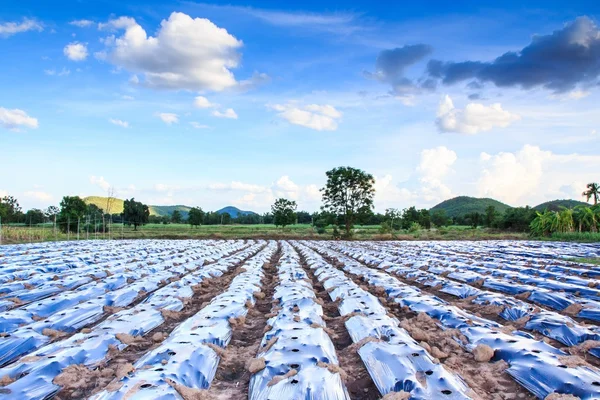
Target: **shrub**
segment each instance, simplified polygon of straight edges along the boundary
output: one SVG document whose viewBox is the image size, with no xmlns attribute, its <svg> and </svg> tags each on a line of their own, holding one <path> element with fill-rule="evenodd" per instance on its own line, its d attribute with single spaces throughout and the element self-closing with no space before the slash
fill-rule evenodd
<svg viewBox="0 0 600 400">
<path fill-rule="evenodd" d="M 422 227 L 418 222 L 414 222 L 410 225 L 409 230 L 410 231 L 408 232 L 413 233 L 420 231 L 422 228 Z"/>
</svg>

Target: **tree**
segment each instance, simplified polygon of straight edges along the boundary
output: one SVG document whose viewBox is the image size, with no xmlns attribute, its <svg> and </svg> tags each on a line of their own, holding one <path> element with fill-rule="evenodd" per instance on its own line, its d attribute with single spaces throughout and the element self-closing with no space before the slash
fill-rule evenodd
<svg viewBox="0 0 600 400">
<path fill-rule="evenodd" d="M 64 196 L 60 204 L 60 212 L 59 217 L 61 230 L 64 232 L 77 232 L 78 221 L 85 216 L 88 209 L 88 207 L 84 201 L 78 196 Z"/>
<path fill-rule="evenodd" d="M 182 216 L 180 211 L 178 210 L 174 210 L 171 216 L 171 222 L 175 224 L 180 224 L 182 221 Z"/>
<path fill-rule="evenodd" d="M 60 209 L 58 207 L 54 206 L 49 206 L 44 212 L 45 217 L 52 221 L 53 221 L 56 216 L 60 213 Z"/>
<path fill-rule="evenodd" d="M 312 222 L 312 218 L 311 214 L 305 211 L 298 211 L 297 213 L 296 211 L 297 223 L 300 224 L 309 224 Z"/>
<path fill-rule="evenodd" d="M 19 222 L 22 215 L 21 208 L 16 198 L 12 196 L 7 195 L 0 199 L 0 217 L 2 221 L 7 223 L 14 222 Z"/>
<path fill-rule="evenodd" d="M 148 223 L 150 213 L 148 206 L 140 202 L 136 202 L 134 198 L 124 201 L 124 205 L 123 218 L 127 224 L 134 226 L 134 230 L 137 230 L 137 227 L 146 223 Z"/>
<path fill-rule="evenodd" d="M 25 215 L 25 223 L 28 225 L 35 225 L 40 224 L 45 222 L 45 216 L 43 211 L 39 209 L 32 209 L 27 211 Z"/>
<path fill-rule="evenodd" d="M 582 197 L 584 195 L 589 203 L 590 198 L 593 198 L 594 202 L 594 205 L 597 205 L 600 200 L 600 185 L 597 183 L 588 183 L 587 186 L 587 190 L 582 193 Z"/>
<path fill-rule="evenodd" d="M 435 226 L 439 227 L 443 227 L 448 225 L 450 221 L 446 214 L 446 211 L 443 209 L 437 209 L 439 210 L 434 210 L 431 214 L 431 221 Z"/>
<path fill-rule="evenodd" d="M 494 224 L 498 214 L 497 213 L 495 206 L 491 205 L 485 209 L 485 213 L 484 222 L 487 227 L 492 227 Z"/>
<path fill-rule="evenodd" d="M 199 226 L 202 224 L 204 217 L 205 214 L 203 210 L 199 207 L 194 207 L 189 210 L 188 217 L 188 222 L 192 227 L 195 226 Z"/>
<path fill-rule="evenodd" d="M 283 228 L 288 225 L 293 224 L 296 220 L 296 215 L 295 213 L 297 206 L 296 202 L 282 198 L 278 198 L 274 203 L 271 208 L 272 213 L 274 217 L 274 223 L 276 227 L 280 226 Z"/>
<path fill-rule="evenodd" d="M 481 223 L 482 217 L 480 213 L 478 212 L 474 212 L 470 214 L 468 214 L 468 218 L 470 219 L 470 223 L 473 229 L 477 228 Z"/>
<path fill-rule="evenodd" d="M 343 220 L 347 238 L 350 234 L 351 229 L 356 221 L 359 221 L 372 213 L 373 204 L 373 200 L 375 192 L 374 185 L 375 181 L 373 176 L 359 169 L 348 167 L 338 167 L 326 172 L 327 180 L 326 186 L 321 189 L 323 202 L 323 210 L 331 212 Z"/>
<path fill-rule="evenodd" d="M 226 225 L 231 224 L 232 217 L 231 216 L 229 213 L 225 212 L 225 213 L 220 214 L 221 220 L 221 225 Z"/>
<path fill-rule="evenodd" d="M 397 229 L 401 228 L 402 224 L 401 223 L 402 214 L 401 214 L 400 210 L 393 208 L 389 208 L 385 210 L 385 221 L 388 225 L 392 233 L 396 229 Z"/>
</svg>

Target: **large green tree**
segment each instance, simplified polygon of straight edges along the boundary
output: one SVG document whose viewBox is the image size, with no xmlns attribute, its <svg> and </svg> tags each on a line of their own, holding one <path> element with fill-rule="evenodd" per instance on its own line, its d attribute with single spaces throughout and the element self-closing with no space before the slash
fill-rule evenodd
<svg viewBox="0 0 600 400">
<path fill-rule="evenodd" d="M 138 226 L 148 223 L 148 221 L 150 214 L 148 206 L 140 202 L 136 202 L 134 198 L 124 201 L 123 218 L 126 224 L 133 225 L 136 231 Z"/>
<path fill-rule="evenodd" d="M 171 222 L 175 224 L 180 224 L 182 221 L 182 215 L 180 211 L 178 210 L 174 210 L 171 216 Z"/>
<path fill-rule="evenodd" d="M 34 208 L 27 211 L 24 217 L 24 222 L 28 225 L 35 225 L 40 224 L 45 222 L 45 216 L 43 211 L 39 209 Z"/>
<path fill-rule="evenodd" d="M 326 186 L 321 189 L 323 202 L 323 210 L 330 212 L 341 218 L 346 232 L 346 236 L 350 236 L 351 230 L 354 224 L 372 213 L 373 204 L 373 200 L 375 192 L 374 186 L 375 180 L 373 176 L 359 169 L 348 167 L 338 167 L 326 172 L 327 180 Z"/>
<path fill-rule="evenodd" d="M 296 213 L 295 213 L 297 206 L 296 202 L 283 198 L 278 198 L 272 206 L 271 210 L 274 217 L 274 223 L 276 227 L 280 226 L 283 227 L 292 224 L 296 221 Z"/>
<path fill-rule="evenodd" d="M 20 222 L 22 215 L 21 208 L 16 198 L 8 195 L 0 198 L 0 216 L 1 220 L 5 223 L 16 222 Z"/>
<path fill-rule="evenodd" d="M 194 207 L 189 210 L 188 217 L 188 222 L 192 227 L 195 226 L 199 226 L 202 224 L 204 217 L 205 214 L 203 210 L 199 207 Z"/>
<path fill-rule="evenodd" d="M 88 210 L 88 207 L 84 201 L 78 196 L 64 196 L 60 204 L 59 222 L 60 228 L 63 232 L 77 232 L 78 222 L 79 221 L 84 218 Z"/>
<path fill-rule="evenodd" d="M 590 198 L 593 198 L 594 204 L 595 205 L 597 205 L 600 200 L 600 185 L 597 183 L 588 183 L 587 186 L 587 190 L 582 193 L 582 196 L 586 197 L 586 198 L 589 203 Z"/>
</svg>

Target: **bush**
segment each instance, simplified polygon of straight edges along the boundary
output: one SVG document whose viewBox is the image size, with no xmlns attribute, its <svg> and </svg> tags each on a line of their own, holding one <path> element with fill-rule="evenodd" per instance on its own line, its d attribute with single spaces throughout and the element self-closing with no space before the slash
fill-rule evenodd
<svg viewBox="0 0 600 400">
<path fill-rule="evenodd" d="M 386 221 L 382 223 L 381 222 L 381 226 L 379 230 L 380 233 L 383 234 L 391 233 L 392 232 L 392 228 L 390 222 Z"/>
<path fill-rule="evenodd" d="M 422 227 L 418 222 L 412 222 L 412 223 L 409 228 L 409 232 L 412 233 L 414 233 L 419 231 L 423 228 Z"/>
<path fill-rule="evenodd" d="M 323 227 L 318 227 L 317 229 L 317 233 L 320 234 L 324 234 L 326 233 L 326 229 Z"/>
</svg>

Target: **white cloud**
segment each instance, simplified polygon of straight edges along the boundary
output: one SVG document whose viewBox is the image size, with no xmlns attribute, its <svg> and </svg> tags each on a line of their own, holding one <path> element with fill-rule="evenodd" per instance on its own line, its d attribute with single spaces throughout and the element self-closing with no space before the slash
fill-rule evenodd
<svg viewBox="0 0 600 400">
<path fill-rule="evenodd" d="M 197 122 L 193 121 L 189 123 L 193 128 L 198 129 L 209 129 L 210 127 L 211 126 L 201 124 Z"/>
<path fill-rule="evenodd" d="M 321 105 L 313 104 L 302 106 L 293 103 L 289 103 L 285 105 L 278 104 L 266 106 L 278 112 L 278 116 L 292 124 L 301 126 L 320 131 L 335 131 L 338 127 L 338 120 L 342 117 L 342 113 L 330 105 Z"/>
<path fill-rule="evenodd" d="M 205 97 L 201 96 L 197 96 L 195 99 L 194 104 L 196 108 L 204 109 L 209 108 L 216 107 L 217 105 L 213 103 L 212 103 Z"/>
<path fill-rule="evenodd" d="M 230 190 L 245 191 L 255 193 L 262 193 L 268 191 L 268 188 L 263 186 L 253 184 L 249 184 L 237 181 L 233 181 L 230 183 L 215 183 L 208 186 L 209 189 L 216 190 Z"/>
<path fill-rule="evenodd" d="M 102 176 L 98 177 L 94 176 L 90 176 L 89 180 L 91 184 L 95 185 L 101 188 L 105 192 L 109 190 L 111 186 Z"/>
<path fill-rule="evenodd" d="M 57 71 L 53 69 L 49 70 L 44 70 L 44 72 L 46 75 L 53 76 L 66 76 L 70 75 L 71 71 L 68 69 L 64 67 L 63 66 L 62 70 L 57 72 Z"/>
<path fill-rule="evenodd" d="M 222 112 L 218 110 L 214 110 L 211 114 L 216 117 L 223 118 L 234 119 L 238 119 L 238 115 L 236 113 L 232 108 L 229 108 Z"/>
<path fill-rule="evenodd" d="M 38 128 L 38 120 L 35 118 L 29 116 L 25 111 L 18 109 L 13 109 L 11 110 L 0 107 L 0 125 L 7 129 L 14 131 L 18 131 L 20 127 L 33 128 Z"/>
<path fill-rule="evenodd" d="M 66 57 L 73 61 L 82 61 L 86 59 L 88 55 L 87 44 L 78 42 L 73 42 L 64 47 L 63 52 Z"/>
<path fill-rule="evenodd" d="M 120 97 L 124 100 L 128 100 L 131 101 L 136 99 L 132 96 L 128 95 L 123 95 Z"/>
<path fill-rule="evenodd" d="M 590 91 L 578 90 L 574 90 L 569 92 L 560 94 L 551 94 L 549 97 L 552 99 L 557 99 L 563 101 L 574 100 L 578 100 L 586 97 L 590 95 L 591 93 Z"/>
<path fill-rule="evenodd" d="M 495 128 L 503 128 L 520 119 L 519 115 L 511 113 L 502 109 L 501 105 L 497 103 L 487 106 L 477 103 L 471 103 L 467 104 L 464 110 L 456 109 L 450 97 L 446 95 L 441 102 L 438 109 L 436 124 L 441 131 L 446 132 L 454 132 L 466 134 L 475 134 L 491 130 Z"/>
<path fill-rule="evenodd" d="M 421 159 L 416 171 L 421 175 L 420 180 L 422 185 L 421 190 L 421 195 L 426 202 L 435 202 L 444 200 L 452 196 L 452 191 L 443 181 L 450 171 L 453 164 L 457 161 L 458 157 L 454 151 L 449 149 L 444 146 L 440 146 L 430 149 L 426 149 L 421 152 Z"/>
<path fill-rule="evenodd" d="M 179 122 L 179 118 L 177 114 L 171 113 L 158 113 L 157 116 L 165 123 L 169 125 Z"/>
<path fill-rule="evenodd" d="M 179 12 L 173 12 L 167 20 L 163 20 L 156 36 L 149 36 L 144 29 L 132 18 L 122 17 L 104 24 L 100 24 L 99 28 L 125 29 L 125 34 L 112 40 L 104 40 L 108 45 L 108 49 L 97 56 L 130 71 L 144 75 L 144 84 L 155 88 L 221 91 L 236 86 L 237 82 L 231 70 L 239 65 L 240 56 L 237 51 L 243 44 L 224 29 L 217 26 L 208 19 L 194 18 Z"/>
<path fill-rule="evenodd" d="M 596 129 L 592 129 L 594 130 L 591 130 L 590 134 L 593 135 L 593 136 L 597 134 L 597 130 Z"/>
<path fill-rule="evenodd" d="M 0 37 L 6 37 L 11 36 L 15 34 L 34 30 L 41 31 L 43 30 L 43 26 L 38 22 L 34 20 L 30 19 L 24 18 L 21 23 L 13 22 L 7 22 L 0 24 Z"/>
<path fill-rule="evenodd" d="M 524 205 L 528 204 L 534 206 L 545 201 L 561 198 L 570 198 L 581 199 L 581 193 L 585 188 L 585 183 L 597 179 L 596 171 L 600 170 L 600 156 L 587 156 L 576 154 L 558 154 L 540 149 L 538 146 L 526 145 L 515 153 L 501 152 L 488 158 L 480 157 L 483 168 L 477 185 L 478 195 L 495 198 L 511 205 Z"/>
<path fill-rule="evenodd" d="M 45 202 L 50 202 L 53 198 L 54 197 L 50 194 L 45 192 L 39 191 L 27 191 L 23 193 L 25 197 Z"/>
<path fill-rule="evenodd" d="M 124 120 L 110 118 L 109 121 L 111 123 L 118 126 L 125 128 L 129 128 L 129 123 L 126 121 L 122 121 Z"/>
<path fill-rule="evenodd" d="M 317 210 L 321 198 L 321 194 L 317 186 L 313 184 L 305 185 L 299 185 L 292 181 L 289 176 L 284 175 L 271 184 L 271 186 L 266 186 L 235 181 L 228 183 L 215 183 L 208 186 L 208 189 L 219 191 L 230 191 L 239 195 L 236 198 L 229 200 L 234 205 L 252 208 L 268 209 L 275 199 L 282 197 L 297 201 L 300 209 Z"/>
<path fill-rule="evenodd" d="M 81 28 L 88 27 L 94 25 L 94 21 L 83 19 L 79 20 L 75 20 L 68 23 L 71 25 L 73 25 Z"/>
</svg>

